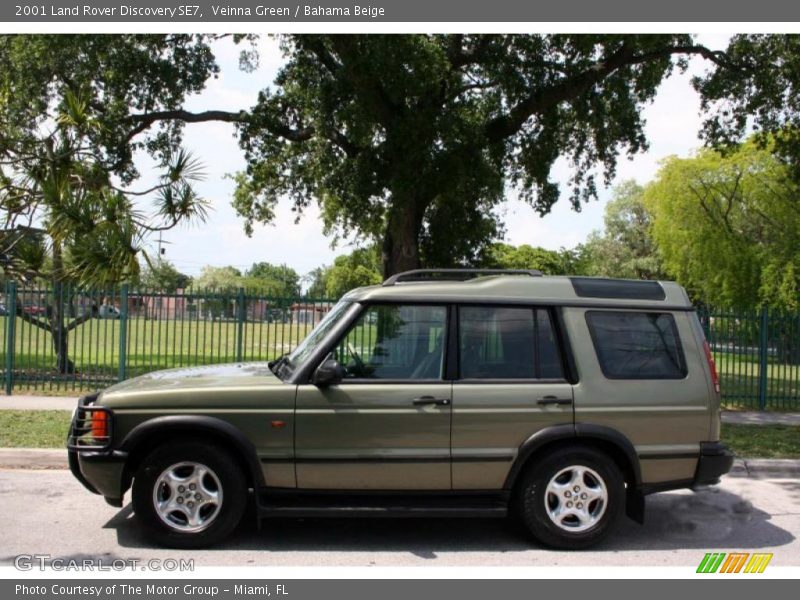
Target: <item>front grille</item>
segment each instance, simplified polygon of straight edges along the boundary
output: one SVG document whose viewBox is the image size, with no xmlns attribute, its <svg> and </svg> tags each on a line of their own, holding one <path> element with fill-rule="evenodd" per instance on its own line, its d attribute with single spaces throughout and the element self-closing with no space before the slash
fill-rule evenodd
<svg viewBox="0 0 800 600">
<path fill-rule="evenodd" d="M 113 432 L 113 413 L 108 407 L 92 406 L 99 394 L 93 394 L 80 399 L 72 421 L 67 441 L 68 450 L 85 451 L 101 451 L 110 448 Z M 105 424 L 105 430 L 101 436 L 98 431 L 94 431 L 92 425 L 93 417 L 96 412 L 102 412 L 106 414 Z"/>
</svg>

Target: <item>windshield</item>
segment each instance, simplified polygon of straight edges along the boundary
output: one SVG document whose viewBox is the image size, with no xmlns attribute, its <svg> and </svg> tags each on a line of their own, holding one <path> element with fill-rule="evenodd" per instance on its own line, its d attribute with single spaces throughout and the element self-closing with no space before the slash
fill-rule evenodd
<svg viewBox="0 0 800 600">
<path fill-rule="evenodd" d="M 353 304 L 349 301 L 339 301 L 327 314 L 304 340 L 300 344 L 294 351 L 289 354 L 285 361 L 285 365 L 292 371 L 298 366 L 305 362 L 309 357 L 324 340 L 330 332 L 346 313 L 348 308 Z"/>
</svg>

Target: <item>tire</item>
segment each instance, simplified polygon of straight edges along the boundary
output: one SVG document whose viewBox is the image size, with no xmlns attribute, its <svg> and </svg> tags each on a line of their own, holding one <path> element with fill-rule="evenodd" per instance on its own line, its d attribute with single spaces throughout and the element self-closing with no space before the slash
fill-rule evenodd
<svg viewBox="0 0 800 600">
<path fill-rule="evenodd" d="M 161 546 L 188 549 L 208 547 L 221 541 L 233 531 L 240 522 L 247 503 L 247 485 L 243 472 L 229 452 L 218 446 L 192 441 L 181 441 L 170 445 L 159 446 L 144 458 L 135 474 L 132 491 L 132 502 L 136 517 L 140 520 L 149 539 Z"/>
<path fill-rule="evenodd" d="M 557 450 L 531 465 L 526 470 L 517 491 L 516 503 L 519 519 L 533 537 L 542 544 L 556 549 L 583 549 L 600 542 L 614 527 L 624 509 L 625 485 L 621 471 L 613 461 L 602 453 L 585 448 L 575 447 L 566 447 Z"/>
</svg>

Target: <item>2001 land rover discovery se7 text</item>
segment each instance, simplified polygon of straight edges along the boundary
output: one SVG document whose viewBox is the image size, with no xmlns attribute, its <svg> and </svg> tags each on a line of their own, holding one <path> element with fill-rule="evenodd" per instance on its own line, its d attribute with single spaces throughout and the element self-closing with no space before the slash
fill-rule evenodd
<svg viewBox="0 0 800 600">
<path fill-rule="evenodd" d="M 80 400 L 68 439 L 71 472 L 89 489 L 119 507 L 130 486 L 135 514 L 154 542 L 175 547 L 201 547 L 220 541 L 237 526 L 251 501 L 258 519 L 286 516 L 516 516 L 535 539 L 554 548 L 584 548 L 602 539 L 624 513 L 642 523 L 645 495 L 659 491 L 712 484 L 731 468 L 733 457 L 719 441 L 719 386 L 714 364 L 700 324 L 684 290 L 675 283 L 544 276 L 535 271 L 420 270 L 395 275 L 379 286 L 356 289 L 346 295 L 293 352 L 271 363 L 249 363 L 160 371 L 128 380 Z"/>
</svg>

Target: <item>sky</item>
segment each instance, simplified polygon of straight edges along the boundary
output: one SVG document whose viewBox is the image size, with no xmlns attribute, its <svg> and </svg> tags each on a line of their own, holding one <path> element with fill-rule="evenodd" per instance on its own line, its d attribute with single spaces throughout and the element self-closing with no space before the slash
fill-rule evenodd
<svg viewBox="0 0 800 600">
<path fill-rule="evenodd" d="M 188 275 L 197 275 L 204 265 L 222 266 L 231 265 L 243 270 L 259 261 L 288 265 L 303 275 L 321 265 L 330 264 L 337 255 L 348 253 L 359 240 L 346 240 L 334 248 L 331 239 L 323 235 L 318 206 L 312 205 L 297 222 L 289 200 L 279 202 L 274 223 L 267 225 L 256 225 L 251 238 L 244 234 L 242 217 L 237 216 L 230 203 L 234 185 L 225 175 L 244 169 L 245 163 L 231 124 L 210 122 L 186 125 L 184 144 L 204 163 L 206 179 L 197 185 L 198 193 L 212 204 L 206 223 L 179 227 L 163 235 L 164 258 Z M 693 58 L 685 74 L 676 72 L 663 82 L 654 101 L 644 109 L 649 150 L 630 159 L 620 156 L 615 180 L 609 188 L 600 187 L 598 200 L 585 204 L 580 212 L 575 212 L 568 201 L 570 168 L 566 160 L 558 160 L 551 177 L 561 185 L 562 198 L 548 215 L 541 217 L 525 203 L 511 196 L 498 208 L 506 224 L 505 242 L 516 245 L 527 244 L 553 249 L 571 248 L 584 241 L 592 231 L 602 229 L 604 208 L 615 184 L 629 178 L 644 184 L 655 176 L 661 159 L 672 154 L 686 156 L 701 145 L 698 135 L 701 122 L 699 97 L 690 84 L 691 77 L 705 72 L 709 67 L 702 58 Z M 193 111 L 213 109 L 238 110 L 251 107 L 255 103 L 258 92 L 272 82 L 283 60 L 275 40 L 267 39 L 260 43 L 260 66 L 252 73 L 240 72 L 238 65 L 240 48 L 228 40 L 219 41 L 214 48 L 221 71 L 218 78 L 210 80 L 205 91 L 186 100 L 186 108 Z M 702 34 L 697 40 L 713 49 L 725 49 L 729 35 Z M 136 159 L 143 176 L 140 186 L 147 181 L 151 165 L 144 155 Z M 157 242 L 156 237 L 150 241 L 154 256 Z"/>
</svg>

